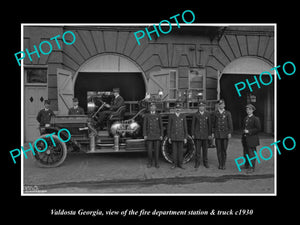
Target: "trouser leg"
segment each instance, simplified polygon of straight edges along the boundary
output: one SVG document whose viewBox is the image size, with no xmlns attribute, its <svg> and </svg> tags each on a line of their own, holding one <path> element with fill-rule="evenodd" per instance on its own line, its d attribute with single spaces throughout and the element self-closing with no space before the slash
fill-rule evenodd
<svg viewBox="0 0 300 225">
<path fill-rule="evenodd" d="M 154 152 L 155 166 L 158 166 L 159 150 L 160 150 L 160 141 L 158 140 L 157 139 L 154 143 Z"/>
<path fill-rule="evenodd" d="M 223 139 L 222 142 L 222 167 L 225 168 L 227 156 L 227 155 L 228 139 L 226 138 L 227 139 Z"/>
<path fill-rule="evenodd" d="M 248 156 L 250 159 L 254 157 L 255 157 L 255 153 L 254 152 L 256 151 L 256 147 L 248 147 L 249 151 L 248 149 Z M 257 159 L 252 159 L 251 162 L 250 167 L 252 163 L 252 168 L 254 169 L 255 168 L 256 160 Z M 248 159 L 245 160 L 248 161 Z"/>
<path fill-rule="evenodd" d="M 195 158 L 195 167 L 199 167 L 200 163 L 201 153 L 201 143 L 200 145 L 201 141 L 198 139 L 196 139 L 195 142 L 196 147 Z"/>
<path fill-rule="evenodd" d="M 201 145 L 202 143 L 203 158 L 203 163 L 204 165 L 208 165 L 208 140 L 202 140 L 202 141 Z"/>
<path fill-rule="evenodd" d="M 177 146 L 178 151 L 177 149 L 178 158 L 178 166 L 181 167 L 182 167 L 183 161 L 183 141 L 178 141 Z"/>
<path fill-rule="evenodd" d="M 250 155 L 249 154 L 249 149 L 246 139 L 247 138 L 243 136 L 242 139 L 243 153 L 243 155 L 246 161 L 245 163 L 245 167 L 246 169 L 249 168 L 249 163 L 246 157 L 246 154 Z"/>
<path fill-rule="evenodd" d="M 221 147 L 221 139 L 216 138 L 215 141 L 217 153 L 218 162 L 219 166 L 218 164 L 219 170 L 222 165 Z"/>
<path fill-rule="evenodd" d="M 147 150 L 148 156 L 148 165 L 151 166 L 152 164 L 152 159 L 153 161 L 152 155 L 153 141 L 146 141 Z"/>
<path fill-rule="evenodd" d="M 177 142 L 176 141 L 172 141 L 172 151 L 173 165 L 176 166 L 177 166 L 178 162 L 177 158 L 178 152 L 177 154 L 178 149 L 177 146 Z"/>
<path fill-rule="evenodd" d="M 113 111 L 107 110 L 105 111 L 103 111 L 99 113 L 98 122 L 102 127 L 103 125 L 103 123 L 108 117 L 112 112 Z"/>
</svg>

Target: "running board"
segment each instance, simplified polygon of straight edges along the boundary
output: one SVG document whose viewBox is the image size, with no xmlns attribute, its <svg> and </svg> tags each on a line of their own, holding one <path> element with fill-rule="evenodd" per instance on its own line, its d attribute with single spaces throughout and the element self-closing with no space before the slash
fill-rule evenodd
<svg viewBox="0 0 300 225">
<path fill-rule="evenodd" d="M 103 147 L 112 147 L 115 145 L 110 143 L 107 144 L 103 143 L 98 143 L 100 144 L 96 144 L 96 146 Z"/>
<path fill-rule="evenodd" d="M 112 148 L 106 148 L 102 149 L 96 149 L 93 151 L 87 151 L 86 153 L 90 154 L 97 153 L 113 153 L 128 152 L 145 152 L 145 149 L 127 149 L 127 150 L 124 148 L 120 148 L 119 150 L 115 150 Z"/>
</svg>

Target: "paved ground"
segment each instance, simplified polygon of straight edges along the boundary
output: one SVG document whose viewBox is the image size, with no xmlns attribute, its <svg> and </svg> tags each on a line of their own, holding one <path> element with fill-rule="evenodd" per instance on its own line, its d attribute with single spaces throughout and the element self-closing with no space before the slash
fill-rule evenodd
<svg viewBox="0 0 300 225">
<path fill-rule="evenodd" d="M 186 184 L 174 184 L 170 185 L 166 184 L 160 184 L 145 186 L 136 185 L 134 186 L 127 186 L 109 187 L 95 188 L 90 186 L 86 187 L 60 187 L 48 189 L 47 193 L 92 193 L 123 194 L 121 193 L 136 194 L 161 194 L 166 193 L 174 194 L 178 193 L 183 194 L 225 194 L 234 194 L 233 190 L 236 190 L 236 194 L 247 194 L 252 193 L 267 194 L 274 193 L 274 178 L 270 178 L 242 180 L 238 180 L 234 178 L 225 182 L 206 182 Z"/>
<path fill-rule="evenodd" d="M 261 160 L 261 163 L 257 165 L 255 173 L 250 175 L 246 174 L 245 171 L 239 172 L 234 161 L 234 159 L 242 155 L 242 147 L 239 138 L 232 138 L 229 143 L 228 151 L 227 170 L 218 170 L 217 158 L 215 149 L 209 149 L 208 159 L 211 168 L 207 169 L 202 166 L 196 171 L 193 167 L 195 162 L 190 162 L 186 164 L 186 170 L 176 169 L 171 169 L 169 164 L 161 156 L 159 169 L 146 167 L 146 153 L 120 153 L 98 154 L 70 153 L 67 157 L 65 161 L 60 167 L 54 168 L 41 168 L 37 166 L 32 158 L 24 159 L 24 185 L 34 190 L 38 189 L 48 193 L 157 193 L 221 193 L 274 193 L 274 157 L 267 161 Z M 268 145 L 273 142 L 273 138 L 262 138 L 260 147 Z"/>
</svg>

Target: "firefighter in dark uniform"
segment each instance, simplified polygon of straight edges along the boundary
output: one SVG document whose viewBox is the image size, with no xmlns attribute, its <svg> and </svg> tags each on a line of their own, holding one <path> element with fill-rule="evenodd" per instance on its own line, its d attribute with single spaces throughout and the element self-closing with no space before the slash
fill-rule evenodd
<svg viewBox="0 0 300 225">
<path fill-rule="evenodd" d="M 255 156 L 254 151 L 256 151 L 256 146 L 260 145 L 259 144 L 259 139 L 258 135 L 257 135 L 261 128 L 260 122 L 259 118 L 254 115 L 253 114 L 256 108 L 252 104 L 248 104 L 246 107 L 247 116 L 244 118 L 243 123 L 243 131 L 242 138 L 243 152 L 245 159 L 247 153 L 249 158 L 253 158 Z M 247 168 L 247 173 L 251 173 L 254 172 L 255 165 L 256 159 L 252 159 L 254 160 L 251 160 L 252 167 L 248 167 L 250 166 L 248 160 L 246 160 L 245 167 L 246 170 Z"/>
<path fill-rule="evenodd" d="M 218 163 L 219 163 L 218 168 L 223 170 L 227 167 L 225 167 L 227 154 L 228 141 L 231 137 L 231 134 L 233 130 L 233 127 L 231 114 L 229 111 L 225 110 L 225 101 L 223 100 L 219 100 L 218 104 L 218 108 L 214 113 L 212 117 L 212 129 L 213 137 L 215 137 L 215 142 L 217 151 Z"/>
<path fill-rule="evenodd" d="M 84 113 L 83 107 L 82 109 L 79 105 L 78 107 L 78 103 L 79 103 L 77 98 L 73 98 L 73 107 L 69 109 L 68 114 L 69 115 L 83 115 Z"/>
<path fill-rule="evenodd" d="M 209 168 L 207 155 L 208 145 L 208 139 L 211 138 L 212 129 L 211 128 L 211 118 L 209 113 L 205 109 L 205 103 L 204 101 L 199 103 L 199 110 L 193 115 L 191 133 L 193 138 L 195 142 L 196 147 L 195 164 L 195 168 L 197 168 L 200 166 L 201 158 L 201 149 L 202 147 L 203 159 L 203 163 L 204 167 Z"/>
<path fill-rule="evenodd" d="M 184 169 L 185 169 L 182 164 L 183 164 L 183 145 L 187 143 L 187 135 L 188 137 L 187 128 L 186 116 L 180 113 L 181 108 L 181 104 L 176 104 L 175 114 L 172 114 L 169 116 L 167 134 L 169 143 L 172 144 L 172 154 L 173 162 L 172 169 L 178 166 L 179 168 Z"/>
<path fill-rule="evenodd" d="M 146 146 L 148 154 L 148 162 L 147 166 L 148 168 L 152 167 L 153 159 L 153 152 L 154 154 L 154 163 L 156 168 L 159 168 L 158 160 L 159 156 L 160 143 L 163 138 L 163 130 L 162 119 L 160 115 L 156 112 L 156 106 L 153 102 L 150 105 L 150 112 L 146 114 L 145 115 L 143 123 L 143 134 L 144 138 L 146 141 Z"/>
<path fill-rule="evenodd" d="M 39 128 L 41 135 L 43 132 L 43 128 L 49 126 L 50 124 L 51 117 L 55 116 L 54 112 L 50 109 L 50 100 L 45 100 L 44 103 L 44 109 L 41 109 L 38 114 L 36 118 L 40 125 Z"/>
<path fill-rule="evenodd" d="M 107 110 L 102 111 L 99 113 L 98 122 L 100 129 L 104 126 L 103 123 L 113 112 L 117 111 L 120 107 L 124 105 L 124 100 L 122 96 L 120 96 L 120 89 L 118 88 L 113 88 L 114 99 L 113 100 L 111 103 L 112 104 L 105 104 L 105 108 L 106 106 Z"/>
</svg>

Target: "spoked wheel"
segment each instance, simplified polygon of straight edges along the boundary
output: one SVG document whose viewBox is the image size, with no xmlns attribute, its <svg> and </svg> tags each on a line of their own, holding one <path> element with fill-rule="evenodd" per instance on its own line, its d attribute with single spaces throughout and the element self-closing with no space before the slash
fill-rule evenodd
<svg viewBox="0 0 300 225">
<path fill-rule="evenodd" d="M 187 163 L 188 162 L 194 157 L 195 153 L 195 145 L 193 140 L 189 135 L 187 139 L 187 144 L 184 144 L 183 151 L 183 163 Z M 168 162 L 173 163 L 172 154 L 172 144 L 169 143 L 167 137 L 165 137 L 162 144 L 162 153 L 164 157 Z"/>
<path fill-rule="evenodd" d="M 46 134 L 39 137 L 43 139 L 47 142 L 48 147 L 46 149 L 46 144 L 42 141 L 37 142 L 36 146 L 40 151 L 40 152 L 35 149 L 35 153 L 34 158 L 35 158 L 38 165 L 42 167 L 56 167 L 63 163 L 67 155 L 67 147 L 65 143 L 60 141 L 57 135 L 52 135 L 53 140 L 55 144 L 55 147 L 50 137 L 44 137 L 48 135 L 49 134 Z"/>
</svg>

